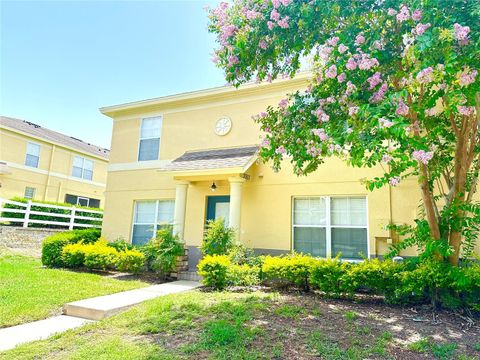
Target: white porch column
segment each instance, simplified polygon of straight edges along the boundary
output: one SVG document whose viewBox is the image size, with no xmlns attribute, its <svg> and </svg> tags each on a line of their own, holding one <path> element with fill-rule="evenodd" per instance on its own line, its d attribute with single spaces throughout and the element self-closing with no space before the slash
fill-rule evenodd
<svg viewBox="0 0 480 360">
<path fill-rule="evenodd" d="M 242 186 L 246 179 L 240 178 L 229 178 L 230 188 L 230 197 L 229 220 L 229 226 L 235 230 L 235 241 L 239 242 L 240 238 L 241 224 L 241 214 L 242 192 Z"/>
<path fill-rule="evenodd" d="M 174 210 L 174 222 L 173 231 L 174 235 L 178 235 L 180 240 L 184 243 L 185 212 L 186 214 L 187 189 L 188 191 L 189 181 L 178 181 L 176 184 L 175 209 Z"/>
</svg>

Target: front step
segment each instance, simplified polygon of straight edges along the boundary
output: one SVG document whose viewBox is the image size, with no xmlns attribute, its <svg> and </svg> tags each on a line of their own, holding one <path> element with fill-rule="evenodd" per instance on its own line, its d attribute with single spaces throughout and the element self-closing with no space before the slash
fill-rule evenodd
<svg viewBox="0 0 480 360">
<path fill-rule="evenodd" d="M 176 278 L 176 279 L 181 280 L 198 281 L 199 283 L 202 279 L 202 277 L 195 271 L 180 271 L 180 272 L 172 274 L 170 274 Z"/>
</svg>

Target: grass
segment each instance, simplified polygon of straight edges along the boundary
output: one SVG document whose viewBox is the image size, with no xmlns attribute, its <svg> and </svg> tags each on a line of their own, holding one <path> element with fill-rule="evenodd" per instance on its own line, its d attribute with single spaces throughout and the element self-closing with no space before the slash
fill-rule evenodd
<svg viewBox="0 0 480 360">
<path fill-rule="evenodd" d="M 377 313 L 379 320 L 369 319 L 366 309 L 347 307 L 342 302 L 333 307 L 330 300 L 321 300 L 317 297 L 300 294 L 283 294 L 272 292 L 221 292 L 211 293 L 199 290 L 178 294 L 174 294 L 151 300 L 113 317 L 44 340 L 22 345 L 15 349 L 0 354 L 2 360 L 55 359 L 123 359 L 141 360 L 160 359 L 239 359 L 249 360 L 258 359 L 306 359 L 319 358 L 325 360 L 398 359 L 418 358 L 416 351 L 407 349 L 395 339 L 411 332 L 407 325 L 399 331 L 385 323 L 382 312 Z M 431 358 L 447 359 L 453 351 L 461 360 L 470 360 L 480 355 L 474 348 L 478 339 L 471 341 L 470 352 L 439 344 L 436 348 L 427 340 L 426 350 Z M 352 321 L 348 311 L 356 314 Z"/>
<path fill-rule="evenodd" d="M 51 315 L 58 314 L 64 303 L 91 297 L 98 296 L 141 287 L 148 284 L 138 281 L 124 281 L 108 278 L 95 274 L 75 272 L 63 270 L 42 268 L 40 261 L 30 257 L 12 254 L 2 250 L 0 256 L 0 328 L 45 318 Z"/>
</svg>

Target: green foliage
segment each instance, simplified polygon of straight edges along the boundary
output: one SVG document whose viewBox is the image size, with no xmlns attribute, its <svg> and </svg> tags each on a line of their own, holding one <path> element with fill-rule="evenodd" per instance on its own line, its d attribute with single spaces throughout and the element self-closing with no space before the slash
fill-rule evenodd
<svg viewBox="0 0 480 360">
<path fill-rule="evenodd" d="M 233 246 L 234 233 L 234 229 L 226 227 L 223 219 L 219 219 L 215 220 L 211 220 L 207 222 L 206 229 L 204 233 L 201 250 L 203 255 L 219 255 L 226 254 Z"/>
<path fill-rule="evenodd" d="M 114 248 L 118 251 L 132 250 L 136 247 L 130 243 L 126 242 L 123 238 L 120 238 L 112 242 L 109 242 L 108 245 Z"/>
<path fill-rule="evenodd" d="M 343 262 L 338 258 L 330 259 L 320 260 L 315 263 L 311 270 L 311 274 L 310 281 L 312 286 L 324 292 L 328 296 L 334 295 L 337 296 L 347 293 L 351 293 L 353 290 L 348 282 L 345 281 L 345 276 L 350 265 L 349 263 Z"/>
<path fill-rule="evenodd" d="M 109 269 L 114 269 L 117 261 L 118 256 L 118 252 L 113 248 L 107 245 L 107 242 L 103 240 L 100 240 L 93 244 L 84 245 L 84 251 L 85 255 L 84 264 L 87 268 L 94 269 L 104 270 Z"/>
<path fill-rule="evenodd" d="M 249 248 L 243 244 L 235 244 L 230 247 L 228 251 L 228 255 L 232 263 L 240 265 L 245 264 L 250 264 L 255 261 L 255 257 L 253 249 Z"/>
<path fill-rule="evenodd" d="M 178 236 L 173 234 L 171 226 L 165 226 L 158 231 L 156 237 L 140 248 L 139 249 L 145 256 L 147 267 L 152 270 L 163 276 L 166 276 L 176 267 L 177 257 L 184 255 L 184 245 L 179 240 Z"/>
<path fill-rule="evenodd" d="M 316 262 L 312 257 L 301 254 L 294 254 L 290 255 L 277 257 L 267 256 L 264 259 L 262 267 L 262 273 L 265 279 L 270 281 L 277 282 L 284 286 L 297 286 L 307 290 L 309 289 L 310 275 L 312 267 Z"/>
<path fill-rule="evenodd" d="M 60 225 L 38 224 L 29 224 L 29 227 L 58 228 L 63 228 L 68 225 L 69 220 L 68 218 L 55 216 L 55 214 L 70 214 L 72 211 L 65 209 L 59 209 L 40 206 L 42 205 L 36 205 L 31 207 L 31 211 L 36 211 L 50 213 L 47 215 L 30 214 L 30 220 L 42 220 L 60 222 L 65 222 L 66 225 L 58 226 Z M 76 223 L 80 224 L 101 225 L 103 215 L 99 214 L 82 211 L 83 210 L 90 210 L 101 211 L 101 209 L 88 207 L 76 206 L 77 210 L 75 215 L 82 216 L 87 216 L 89 217 L 98 218 L 98 220 L 91 220 L 77 219 Z M 72 207 L 72 204 L 43 201 L 37 200 L 33 200 L 33 202 L 42 204 L 66 207 Z M 25 214 L 21 213 L 3 213 L 2 216 L 13 218 L 24 219 Z M 23 206 L 11 204 L 4 204 L 4 208 L 15 209 L 25 210 Z M 13 201 L 22 203 L 26 203 L 30 200 L 28 199 L 16 197 L 11 199 Z M 20 225 L 24 223 L 21 223 L 12 222 L 12 225 Z"/>
<path fill-rule="evenodd" d="M 412 343 L 408 345 L 408 349 L 413 351 L 421 353 L 425 353 L 429 351 L 430 346 L 430 342 L 428 338 L 423 338 L 419 340 Z"/>
<path fill-rule="evenodd" d="M 65 266 L 62 257 L 62 251 L 64 246 L 80 242 L 87 243 L 91 243 L 97 241 L 100 236 L 100 229 L 87 229 L 85 230 L 76 230 L 59 233 L 50 236 L 45 239 L 42 244 L 42 264 L 48 267 L 60 267 Z"/>
<path fill-rule="evenodd" d="M 198 263 L 198 274 L 203 277 L 202 281 L 204 285 L 212 287 L 220 290 L 225 288 L 228 284 L 227 279 L 228 270 L 232 264 L 228 256 L 224 255 L 207 255 Z"/>
<path fill-rule="evenodd" d="M 81 242 L 77 243 L 65 245 L 62 250 L 62 260 L 65 266 L 69 268 L 78 268 L 84 266 L 85 258 L 85 245 Z"/>
<path fill-rule="evenodd" d="M 122 251 L 119 251 L 117 257 L 115 265 L 118 270 L 121 271 L 137 274 L 143 270 L 145 266 L 145 257 L 143 253 L 138 250 L 134 249 L 126 249 Z"/>
<path fill-rule="evenodd" d="M 227 272 L 227 284 L 234 286 L 254 286 L 260 284 L 260 268 L 257 266 L 251 266 L 247 264 L 239 265 L 233 263 L 228 267 Z"/>
<path fill-rule="evenodd" d="M 454 343 L 447 343 L 443 344 L 434 344 L 431 346 L 431 350 L 433 354 L 437 359 L 446 360 L 453 359 L 456 351 L 458 347 L 458 345 Z"/>
</svg>

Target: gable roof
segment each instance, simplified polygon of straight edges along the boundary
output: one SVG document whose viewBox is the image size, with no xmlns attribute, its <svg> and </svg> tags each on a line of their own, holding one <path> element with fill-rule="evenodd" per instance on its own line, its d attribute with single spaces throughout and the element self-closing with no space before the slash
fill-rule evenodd
<svg viewBox="0 0 480 360">
<path fill-rule="evenodd" d="M 167 170 L 174 171 L 209 170 L 218 169 L 245 167 L 250 163 L 255 156 L 258 150 L 258 146 L 249 146 L 247 147 L 226 148 L 210 150 L 189 151 L 174 160 L 167 166 Z"/>
<path fill-rule="evenodd" d="M 83 141 L 80 139 L 70 136 L 42 127 L 41 126 L 28 121 L 4 116 L 0 116 L 0 125 L 7 128 L 23 132 L 42 139 L 48 142 L 52 142 L 61 145 L 72 148 L 80 152 L 87 153 L 108 160 L 110 150 Z"/>
</svg>

